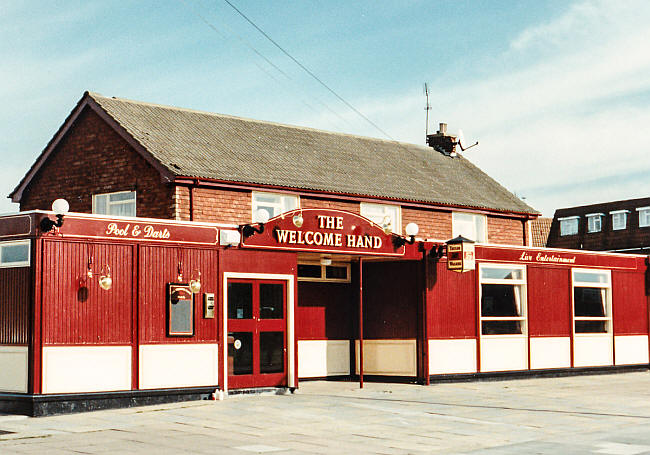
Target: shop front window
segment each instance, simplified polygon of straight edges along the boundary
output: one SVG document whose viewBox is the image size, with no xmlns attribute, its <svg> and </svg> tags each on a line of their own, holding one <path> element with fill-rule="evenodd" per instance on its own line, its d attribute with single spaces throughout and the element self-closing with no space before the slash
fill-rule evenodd
<svg viewBox="0 0 650 455">
<path fill-rule="evenodd" d="M 492 265 L 481 264 L 479 268 L 481 300 L 480 306 L 481 316 L 481 335 L 522 335 L 527 333 L 526 322 L 526 279 L 524 266 Z"/>
<path fill-rule="evenodd" d="M 581 269 L 572 270 L 573 286 L 574 326 L 575 333 L 607 333 L 611 332 L 611 275 L 610 271 L 591 270 Z"/>
</svg>

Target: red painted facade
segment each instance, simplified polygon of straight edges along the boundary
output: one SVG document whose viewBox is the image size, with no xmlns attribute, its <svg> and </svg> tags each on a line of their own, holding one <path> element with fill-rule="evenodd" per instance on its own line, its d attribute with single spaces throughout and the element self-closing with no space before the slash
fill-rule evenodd
<svg viewBox="0 0 650 455">
<path fill-rule="evenodd" d="M 254 233 L 244 246 L 221 246 L 215 243 L 220 230 L 228 227 L 133 219 L 116 221 L 118 227 L 128 225 L 131 235 L 113 235 L 110 220 L 69 214 L 60 230 L 42 234 L 36 227 L 46 214 L 34 213 L 29 234 L 17 237 L 7 230 L 10 240 L 25 238 L 31 240 L 31 267 L 0 268 L 0 345 L 29 345 L 30 361 L 29 393 L 41 394 L 42 347 L 89 346 L 130 346 L 132 350 L 132 389 L 139 389 L 139 347 L 145 345 L 181 345 L 189 343 L 219 345 L 219 384 L 224 384 L 224 357 L 224 280 L 279 280 L 279 276 L 290 277 L 294 287 L 282 291 L 293 296 L 293 320 L 280 321 L 286 343 L 292 330 L 295 334 L 292 359 L 285 359 L 287 369 L 292 360 L 297 378 L 298 342 L 309 340 L 347 340 L 353 343 L 359 337 L 360 309 L 363 314 L 363 339 L 368 340 L 417 340 L 418 379 L 428 379 L 428 340 L 477 340 L 476 371 L 480 371 L 481 339 L 478 330 L 480 319 L 480 264 L 525 265 L 526 336 L 530 338 L 573 337 L 573 293 L 571 275 L 573 269 L 611 270 L 611 287 L 613 335 L 648 335 L 648 303 L 646 295 L 647 260 L 642 256 L 514 247 L 476 246 L 477 270 L 461 273 L 447 270 L 447 260 L 438 244 L 425 243 L 405 244 L 400 257 L 386 256 L 370 247 L 362 254 L 338 256 L 336 248 L 329 249 L 335 260 L 351 262 L 351 282 L 325 282 L 303 281 L 298 276 L 298 265 L 304 258 L 305 251 L 279 247 L 272 236 L 292 218 L 266 224 L 265 235 Z M 188 281 L 200 271 L 201 289 L 194 299 L 193 336 L 168 336 L 166 283 Z M 133 228 L 148 223 L 156 226 L 156 232 L 168 232 L 162 237 L 145 239 L 133 234 Z M 215 318 L 203 317 L 203 298 L 206 293 L 215 294 Z M 98 287 L 98 276 L 108 264 L 114 284 L 108 292 Z M 364 225 L 377 228 L 353 213 L 345 212 L 345 222 L 363 230 Z M 363 307 L 359 307 L 359 258 L 363 258 Z M 339 211 L 327 209 L 313 213 L 303 208 L 303 216 L 330 216 Z M 287 375 L 277 375 L 279 383 L 287 380 Z M 245 384 L 257 385 L 255 377 Z M 305 229 L 316 228 L 305 222 Z"/>
</svg>

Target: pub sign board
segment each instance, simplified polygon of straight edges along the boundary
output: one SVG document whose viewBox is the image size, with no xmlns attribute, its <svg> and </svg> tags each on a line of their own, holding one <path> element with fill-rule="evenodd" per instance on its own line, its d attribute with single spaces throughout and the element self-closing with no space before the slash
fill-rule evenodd
<svg viewBox="0 0 650 455">
<path fill-rule="evenodd" d="M 459 236 L 447 242 L 447 262 L 448 270 L 459 272 L 465 272 L 475 270 L 476 259 L 474 242 L 461 236 Z"/>
<path fill-rule="evenodd" d="M 242 247 L 330 253 L 387 256 L 405 256 L 405 246 L 395 247 L 393 240 L 394 234 L 386 234 L 381 227 L 365 217 L 349 212 L 330 209 L 296 209 L 279 215 L 269 220 L 264 226 L 264 231 L 242 239 Z"/>
</svg>

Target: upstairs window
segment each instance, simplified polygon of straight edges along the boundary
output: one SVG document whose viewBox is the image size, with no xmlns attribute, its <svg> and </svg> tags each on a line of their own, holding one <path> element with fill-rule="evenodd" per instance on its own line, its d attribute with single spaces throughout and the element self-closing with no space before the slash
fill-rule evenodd
<svg viewBox="0 0 650 455">
<path fill-rule="evenodd" d="M 616 211 L 611 211 L 610 213 L 612 216 L 612 230 L 622 230 L 626 229 L 627 218 L 628 210 L 618 210 Z"/>
<path fill-rule="evenodd" d="M 258 217 L 258 211 L 261 210 L 268 212 L 268 218 L 272 218 L 285 212 L 299 208 L 299 197 L 295 195 L 291 195 L 266 192 L 252 192 L 252 222 L 258 222 L 262 220 L 256 218 Z"/>
<path fill-rule="evenodd" d="M 369 219 L 383 228 L 386 228 L 395 233 L 401 234 L 401 211 L 399 206 L 383 204 L 367 203 L 361 203 L 360 210 L 361 215 Z"/>
<path fill-rule="evenodd" d="M 574 216 L 570 217 L 558 218 L 560 225 L 560 235 L 563 236 L 574 235 L 578 234 L 579 216 Z"/>
<path fill-rule="evenodd" d="M 605 215 L 602 213 L 594 213 L 592 214 L 588 214 L 586 215 L 588 223 L 588 232 L 590 233 L 601 232 L 602 228 L 602 217 Z"/>
<path fill-rule="evenodd" d="M 123 191 L 121 192 L 98 194 L 93 195 L 92 208 L 92 212 L 97 214 L 136 217 L 136 191 Z"/>
<path fill-rule="evenodd" d="M 642 207 L 635 209 L 638 211 L 639 217 L 639 227 L 649 227 L 650 225 L 650 207 Z"/>
<path fill-rule="evenodd" d="M 474 241 L 478 243 L 487 243 L 486 215 L 458 212 L 452 212 L 452 237 L 456 237 L 460 235 L 466 238 Z"/>
</svg>

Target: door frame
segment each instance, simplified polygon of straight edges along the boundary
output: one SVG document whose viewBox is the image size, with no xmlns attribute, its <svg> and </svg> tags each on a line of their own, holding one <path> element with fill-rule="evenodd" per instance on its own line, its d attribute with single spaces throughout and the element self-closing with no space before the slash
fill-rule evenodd
<svg viewBox="0 0 650 455">
<path fill-rule="evenodd" d="M 295 279 L 294 275 L 282 274 L 246 273 L 238 272 L 223 272 L 223 296 L 222 309 L 223 321 L 222 346 L 223 392 L 228 394 L 228 345 L 227 341 L 228 337 L 228 279 L 244 279 L 267 280 L 286 281 L 286 287 L 287 302 L 286 320 L 287 356 L 287 385 L 292 388 L 296 387 L 295 368 L 295 351 L 294 308 L 295 302 L 294 287 Z"/>
</svg>

